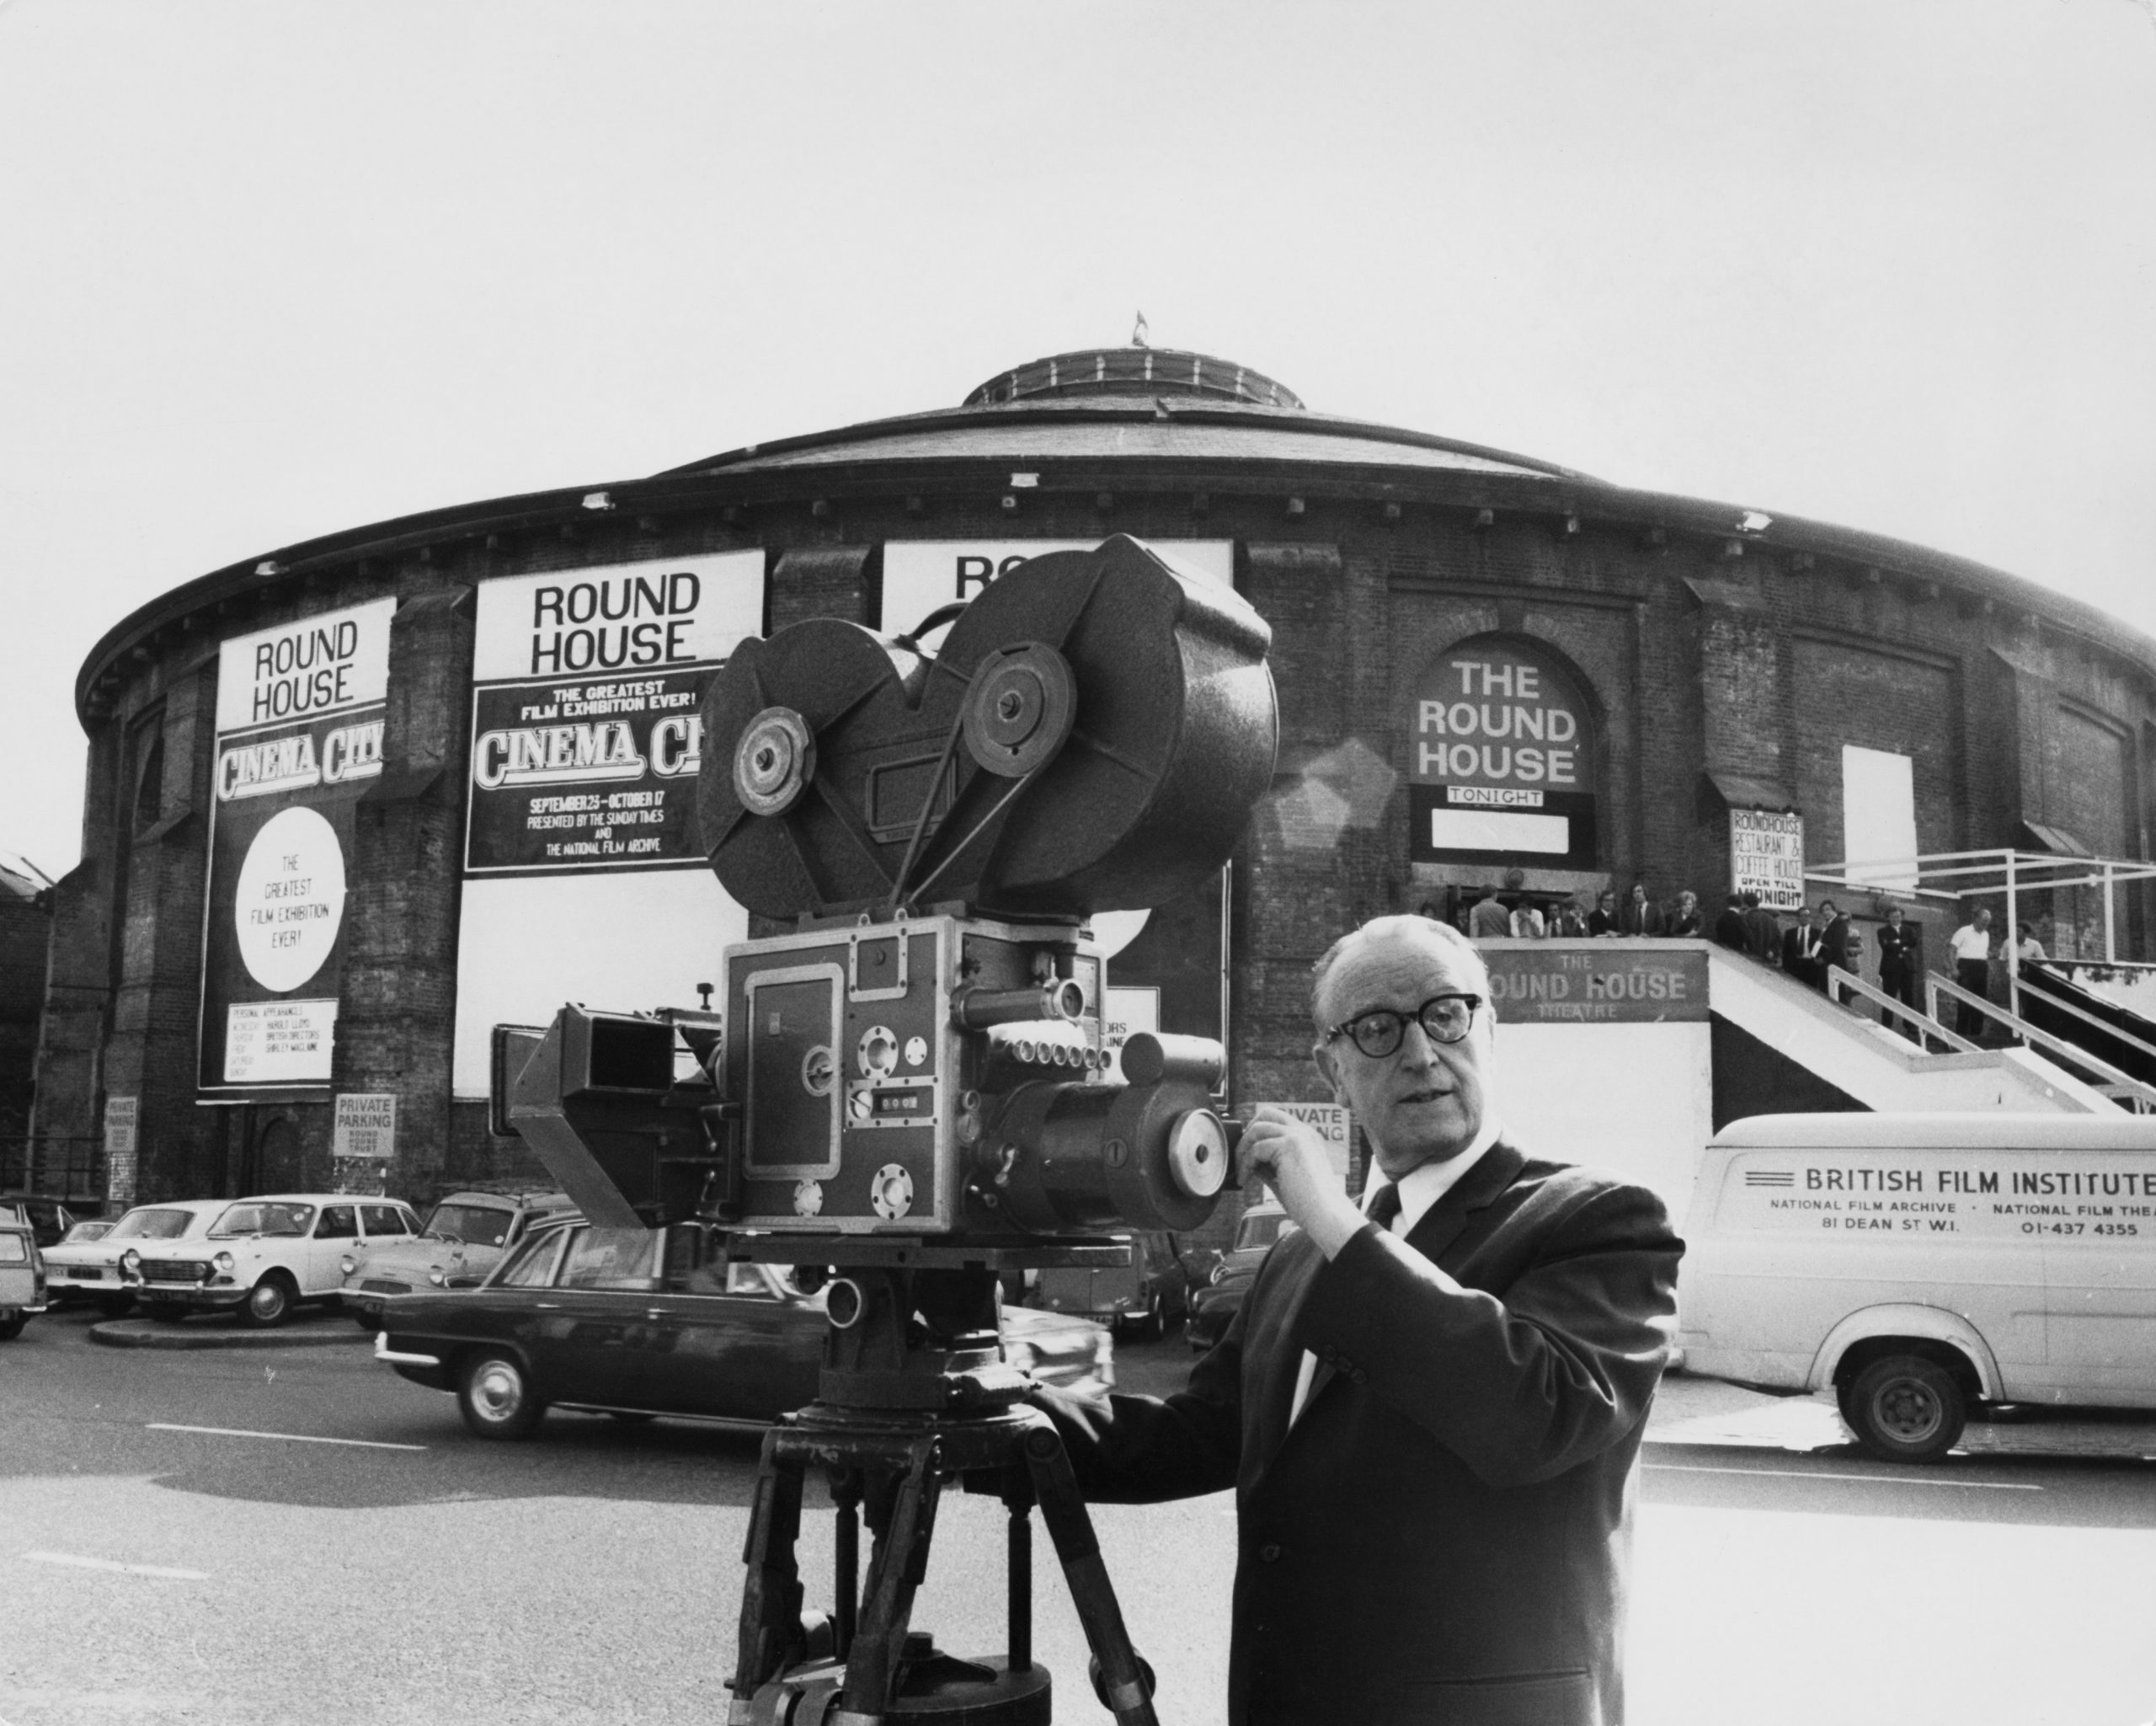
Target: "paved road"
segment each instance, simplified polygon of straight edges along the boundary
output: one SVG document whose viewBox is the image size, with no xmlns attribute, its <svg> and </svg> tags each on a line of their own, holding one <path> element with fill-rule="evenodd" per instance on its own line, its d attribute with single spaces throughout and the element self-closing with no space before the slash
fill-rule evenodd
<svg viewBox="0 0 2156 1726">
<path fill-rule="evenodd" d="M 0 1721 L 15 1726 L 68 1723 L 268 1722 L 715 1722 L 723 1718 L 755 1440 L 679 1422 L 629 1427 L 595 1416 L 552 1415 L 531 1445 L 488 1445 L 467 1437 L 448 1397 L 398 1381 L 357 1347 L 169 1354 L 90 1347 L 84 1317 L 42 1319 L 0 1352 Z M 1842 1445 L 1816 1410 L 1678 1379 L 1666 1391 L 1642 1480 L 1632 1643 L 1632 1718 L 1646 1726 L 1971 1721 L 2134 1726 L 2156 1712 L 2156 1472 L 2128 1447 L 2109 1459 L 1989 1453 L 1919 1471 L 1876 1465 Z M 1097 1510 L 1104 1548 L 1141 1646 L 1161 1673 L 1164 1721 L 1218 1721 L 1233 1530 L 1230 1504 L 1220 1496 L 1173 1506 Z M 960 1497 L 948 1500 L 916 1620 L 959 1653 L 1000 1648 L 1001 1507 Z M 1106 1719 L 1084 1691 L 1084 1647 L 1041 1539 L 1037 1557 L 1038 1654 L 1058 1675 L 1060 1721 Z M 1119 1353 L 1126 1386 L 1177 1383 L 1189 1355 L 1174 1341 Z M 812 1515 L 802 1545 L 814 1599 L 828 1572 L 828 1520 Z"/>
</svg>

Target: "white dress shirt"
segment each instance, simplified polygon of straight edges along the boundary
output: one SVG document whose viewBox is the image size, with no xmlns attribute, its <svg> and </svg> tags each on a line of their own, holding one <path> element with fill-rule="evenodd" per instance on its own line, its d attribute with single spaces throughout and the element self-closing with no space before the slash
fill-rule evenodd
<svg viewBox="0 0 2156 1726">
<path fill-rule="evenodd" d="M 1466 1150 L 1452 1158 L 1424 1162 L 1398 1181 L 1401 1209 L 1390 1225 L 1390 1232 L 1403 1237 L 1411 1232 L 1429 1210 L 1478 1162 L 1500 1136 L 1501 1126 L 1494 1121 L 1486 1121 Z M 1301 1415 L 1309 1398 L 1317 1364 L 1315 1355 L 1304 1351 L 1292 1405 L 1290 1424 Z M 1366 1189 L 1362 1207 L 1367 1215 L 1378 1194 L 1392 1183 L 1374 1169 L 1374 1182 Z"/>
</svg>

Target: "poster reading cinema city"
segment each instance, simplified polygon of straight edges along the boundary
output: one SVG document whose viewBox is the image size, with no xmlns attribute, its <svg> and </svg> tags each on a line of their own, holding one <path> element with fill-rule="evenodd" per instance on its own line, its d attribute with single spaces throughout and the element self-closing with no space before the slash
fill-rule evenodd
<svg viewBox="0 0 2156 1726">
<path fill-rule="evenodd" d="M 254 1093 L 322 1087 L 329 1082 L 344 946 L 344 929 L 354 804 L 381 772 L 393 599 L 383 599 L 226 641 L 220 650 L 197 1082 L 204 1091 Z"/>
<path fill-rule="evenodd" d="M 707 866 L 694 832 L 695 792 L 702 747 L 698 705 L 704 681 L 739 640 L 760 628 L 764 557 L 761 550 L 489 580 L 478 588 L 466 869 L 469 876 Z"/>
<path fill-rule="evenodd" d="M 1592 711 L 1579 687 L 1553 657 L 1513 641 L 1467 642 L 1442 655 L 1426 670 L 1416 687 L 1410 774 L 1411 859 L 1470 863 L 1536 863 L 1556 868 L 1586 869 L 1596 867 L 1595 767 L 1597 747 Z"/>
</svg>

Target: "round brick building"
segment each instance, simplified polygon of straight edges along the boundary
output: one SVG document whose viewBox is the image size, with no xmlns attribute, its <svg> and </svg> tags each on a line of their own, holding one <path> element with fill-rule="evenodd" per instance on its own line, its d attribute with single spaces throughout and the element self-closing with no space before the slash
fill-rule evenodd
<svg viewBox="0 0 2156 1726">
<path fill-rule="evenodd" d="M 1615 487 L 1552 464 L 1440 437 L 1328 417 L 1248 367 L 1193 354 L 1124 347 L 1038 360 L 984 383 L 959 406 L 750 446 L 643 478 L 487 501 L 334 533 L 199 576 L 116 623 L 83 663 L 76 696 L 89 746 L 83 862 L 57 885 L 33 1129 L 42 1182 L 117 1200 L 325 1185 L 371 1172 L 403 1197 L 530 1172 L 520 1146 L 488 1130 L 486 1027 L 545 1019 L 565 997 L 625 1008 L 685 1003 L 747 926 L 694 851 L 697 691 L 734 640 L 823 614 L 899 633 L 1033 552 L 1131 533 L 1241 593 L 1270 623 L 1283 730 L 1277 777 L 1225 880 L 1118 927 L 1111 970 L 1134 1022 L 1225 1036 L 1235 1098 L 1313 1098 L 1305 997 L 1309 964 L 1345 927 L 1388 910 L 1459 916 L 1486 885 L 1550 911 L 1641 882 L 1664 906 L 1689 888 L 1712 916 L 1734 884 L 1802 895 L 1806 869 L 1848 860 L 2004 847 L 2145 858 L 2156 645 L 2100 612 L 2010 575 L 1897 541 L 1749 508 Z M 2020 902 L 2055 955 L 2102 952 L 2100 898 L 2064 892 Z M 1943 949 L 1956 913 L 1888 870 L 1844 906 L 1866 920 L 1901 902 Z M 2117 895 L 2110 938 L 2121 960 L 2149 956 L 2140 888 Z"/>
</svg>

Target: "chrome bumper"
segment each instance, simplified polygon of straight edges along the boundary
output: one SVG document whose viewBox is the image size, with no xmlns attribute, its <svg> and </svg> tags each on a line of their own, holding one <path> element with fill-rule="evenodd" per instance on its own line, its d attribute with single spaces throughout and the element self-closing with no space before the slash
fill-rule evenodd
<svg viewBox="0 0 2156 1726">
<path fill-rule="evenodd" d="M 387 1332 L 377 1333 L 373 1356 L 376 1360 L 394 1365 L 403 1365 L 427 1367 L 437 1367 L 441 1364 L 438 1356 L 391 1350 L 388 1346 Z"/>
</svg>

